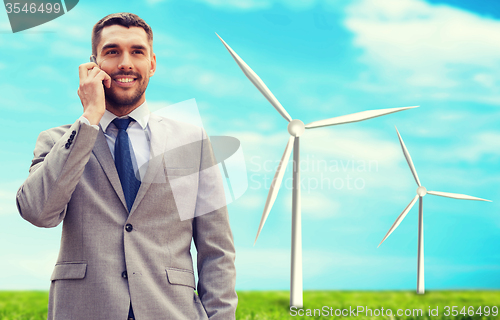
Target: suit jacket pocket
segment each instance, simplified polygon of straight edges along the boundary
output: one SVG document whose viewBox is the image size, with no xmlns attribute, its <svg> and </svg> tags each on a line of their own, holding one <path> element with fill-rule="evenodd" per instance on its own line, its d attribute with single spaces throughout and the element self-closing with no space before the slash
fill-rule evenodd
<svg viewBox="0 0 500 320">
<path fill-rule="evenodd" d="M 73 262 L 75 263 L 70 262 L 66 263 L 57 263 L 51 276 L 51 280 L 74 279 L 82 279 L 86 276 L 87 263 Z"/>
<path fill-rule="evenodd" d="M 192 271 L 188 270 L 173 268 L 166 268 L 166 272 L 168 280 L 170 284 L 181 285 L 187 286 L 192 288 L 195 289 L 195 283 L 194 274 Z"/>
</svg>

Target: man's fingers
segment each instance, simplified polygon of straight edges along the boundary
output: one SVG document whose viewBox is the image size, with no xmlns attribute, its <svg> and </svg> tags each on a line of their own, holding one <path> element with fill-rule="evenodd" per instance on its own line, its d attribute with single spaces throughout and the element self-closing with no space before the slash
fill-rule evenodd
<svg viewBox="0 0 500 320">
<path fill-rule="evenodd" d="M 93 69 L 89 71 L 86 81 L 92 81 L 97 80 L 102 82 L 106 87 L 110 88 L 111 84 L 111 78 L 106 72 L 102 70 L 97 67 L 94 67 Z"/>
<path fill-rule="evenodd" d="M 105 72 L 101 70 L 102 71 L 98 74 L 100 75 L 102 73 L 104 76 L 103 84 L 108 88 L 112 87 L 111 86 L 111 82 L 112 80 L 110 76 Z"/>
<path fill-rule="evenodd" d="M 88 71 L 88 74 L 86 80 L 87 82 L 92 81 L 98 75 L 101 70 L 97 67 L 94 67 L 94 68 Z"/>
<path fill-rule="evenodd" d="M 88 76 L 88 71 L 93 69 L 94 67 L 98 67 L 97 64 L 96 64 L 92 62 L 88 62 L 88 63 L 81 64 L 79 67 L 79 73 L 80 83 L 82 83 Z"/>
<path fill-rule="evenodd" d="M 111 84 L 111 78 L 107 73 L 102 70 L 98 69 L 100 70 L 96 76 L 94 77 L 97 79 L 101 80 L 104 85 L 109 88 L 110 88 Z"/>
</svg>

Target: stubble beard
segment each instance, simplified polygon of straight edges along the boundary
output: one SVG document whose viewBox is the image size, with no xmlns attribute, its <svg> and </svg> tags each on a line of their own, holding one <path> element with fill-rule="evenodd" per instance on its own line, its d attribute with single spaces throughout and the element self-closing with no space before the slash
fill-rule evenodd
<svg viewBox="0 0 500 320">
<path fill-rule="evenodd" d="M 131 96 L 127 94 L 129 90 L 124 90 L 120 88 L 110 88 L 104 87 L 105 93 L 106 104 L 116 110 L 128 109 L 134 106 L 142 97 L 146 90 L 148 83 L 147 78 L 145 81 L 142 77 L 137 79 L 139 86 L 135 90 Z M 125 94 L 121 96 L 117 94 L 116 90 L 123 90 Z"/>
</svg>

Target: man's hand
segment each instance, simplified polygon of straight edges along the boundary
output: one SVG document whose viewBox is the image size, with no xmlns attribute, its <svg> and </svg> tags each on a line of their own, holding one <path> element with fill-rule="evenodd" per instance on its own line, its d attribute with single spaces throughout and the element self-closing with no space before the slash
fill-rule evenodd
<svg viewBox="0 0 500 320">
<path fill-rule="evenodd" d="M 109 89 L 111 85 L 111 79 L 109 75 L 98 67 L 98 65 L 92 62 L 80 64 L 79 69 L 80 86 L 79 87 L 78 92 L 84 111 L 83 116 L 88 119 L 91 124 L 97 125 L 105 112 L 105 94 L 103 84 Z"/>
</svg>

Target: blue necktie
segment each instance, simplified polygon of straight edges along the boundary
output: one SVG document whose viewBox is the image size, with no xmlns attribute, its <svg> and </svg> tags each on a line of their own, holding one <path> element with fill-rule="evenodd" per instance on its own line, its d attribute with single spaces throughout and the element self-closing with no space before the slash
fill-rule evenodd
<svg viewBox="0 0 500 320">
<path fill-rule="evenodd" d="M 130 212 L 141 183 L 136 177 L 133 166 L 129 144 L 129 138 L 126 130 L 133 119 L 129 118 L 123 119 L 116 118 L 112 121 L 118 129 L 118 134 L 115 143 L 115 148 L 114 152 L 115 158 L 115 163 L 125 197 L 128 210 Z"/>
</svg>

